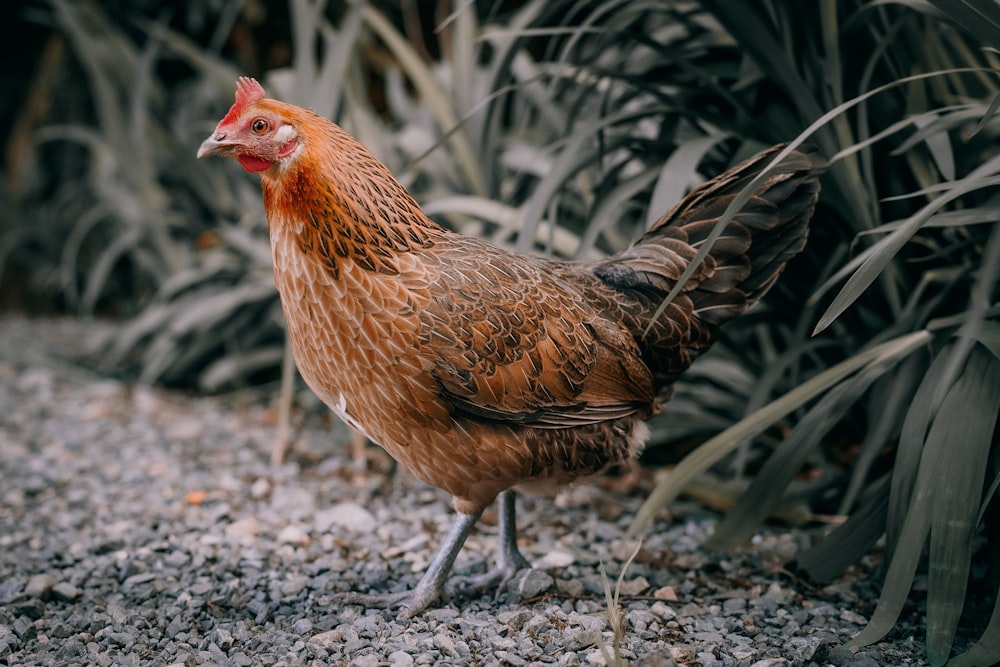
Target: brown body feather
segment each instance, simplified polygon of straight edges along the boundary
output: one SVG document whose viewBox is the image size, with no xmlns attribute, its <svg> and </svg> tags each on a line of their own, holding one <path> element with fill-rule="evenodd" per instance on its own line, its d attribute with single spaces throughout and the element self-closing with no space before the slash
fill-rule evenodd
<svg viewBox="0 0 1000 667">
<path fill-rule="evenodd" d="M 776 148 L 735 168 L 692 193 L 625 252 L 601 262 L 573 263 L 520 255 L 450 232 L 426 218 L 415 201 L 371 153 L 337 126 L 305 110 L 261 97 L 252 90 L 247 113 L 230 111 L 229 122 L 257 115 L 285 129 L 279 142 L 238 158 L 249 169 L 262 159 L 261 180 L 270 229 L 275 275 L 297 364 L 308 385 L 328 405 L 424 480 L 452 494 L 458 512 L 476 516 L 501 492 L 511 487 L 561 484 L 632 457 L 646 437 L 644 421 L 657 412 L 676 378 L 712 341 L 717 327 L 743 312 L 771 286 L 787 260 L 802 248 L 817 195 L 822 162 L 812 154 L 792 153 L 764 183 L 717 242 L 681 292 L 654 323 L 653 316 L 733 197 L 778 152 Z M 226 141 L 226 129 L 221 122 L 210 149 Z"/>
</svg>

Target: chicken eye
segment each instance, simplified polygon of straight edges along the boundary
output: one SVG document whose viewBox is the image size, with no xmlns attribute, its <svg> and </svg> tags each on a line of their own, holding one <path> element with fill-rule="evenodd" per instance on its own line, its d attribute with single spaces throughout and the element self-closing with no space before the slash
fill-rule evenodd
<svg viewBox="0 0 1000 667">
<path fill-rule="evenodd" d="M 258 118 L 253 121 L 251 125 L 252 131 L 257 134 L 262 134 L 268 131 L 270 126 L 268 121 L 263 118 Z"/>
</svg>

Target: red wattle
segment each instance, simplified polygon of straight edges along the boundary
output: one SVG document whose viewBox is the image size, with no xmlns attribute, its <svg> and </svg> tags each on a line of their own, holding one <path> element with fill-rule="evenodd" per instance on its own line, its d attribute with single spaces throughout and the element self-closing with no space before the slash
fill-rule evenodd
<svg viewBox="0 0 1000 667">
<path fill-rule="evenodd" d="M 272 162 L 267 160 L 250 155 L 244 154 L 240 154 L 237 159 L 244 169 L 251 173 L 263 171 L 267 169 L 271 166 Z"/>
</svg>

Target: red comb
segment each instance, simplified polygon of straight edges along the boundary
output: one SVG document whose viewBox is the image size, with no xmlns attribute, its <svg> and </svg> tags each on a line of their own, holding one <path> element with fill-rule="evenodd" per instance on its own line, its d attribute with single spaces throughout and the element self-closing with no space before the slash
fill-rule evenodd
<svg viewBox="0 0 1000 667">
<path fill-rule="evenodd" d="M 235 119 L 246 107 L 259 101 L 265 97 L 266 93 L 262 87 L 255 79 L 248 77 L 240 77 L 237 83 L 237 87 L 235 97 L 235 102 L 221 122 L 226 123 Z"/>
</svg>

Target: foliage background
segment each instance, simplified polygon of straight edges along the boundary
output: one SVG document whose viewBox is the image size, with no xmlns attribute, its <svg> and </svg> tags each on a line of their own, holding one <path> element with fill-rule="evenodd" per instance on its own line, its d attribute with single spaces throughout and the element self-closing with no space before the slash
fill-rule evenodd
<svg viewBox="0 0 1000 667">
<path fill-rule="evenodd" d="M 798 562 L 816 580 L 832 578 L 873 547 L 885 552 L 883 598 L 858 642 L 875 641 L 890 631 L 917 578 L 925 583 L 930 662 L 983 665 L 1000 660 L 1000 612 L 982 613 L 997 598 L 997 415 L 1000 410 L 1000 326 L 997 322 L 1000 261 L 1000 162 L 997 119 L 1000 11 L 995 0 L 880 2 L 577 1 L 344 3 L 301 0 L 12 3 L 0 73 L 4 159 L 0 236 L 0 298 L 5 307 L 115 318 L 122 323 L 96 360 L 108 373 L 213 392 L 270 384 L 281 376 L 285 348 L 257 182 L 232 166 L 194 160 L 194 150 L 229 104 L 237 74 L 258 75 L 271 93 L 334 118 L 374 150 L 442 224 L 522 250 L 575 258 L 617 251 L 698 182 L 772 143 L 809 140 L 832 161 L 809 244 L 761 308 L 729 327 L 721 343 L 693 367 L 655 428 L 646 462 L 660 466 L 686 456 L 654 490 L 637 518 L 635 531 L 682 489 L 730 510 L 707 547 L 735 547 L 770 515 L 807 523 L 823 514 L 850 518 Z"/>
</svg>

